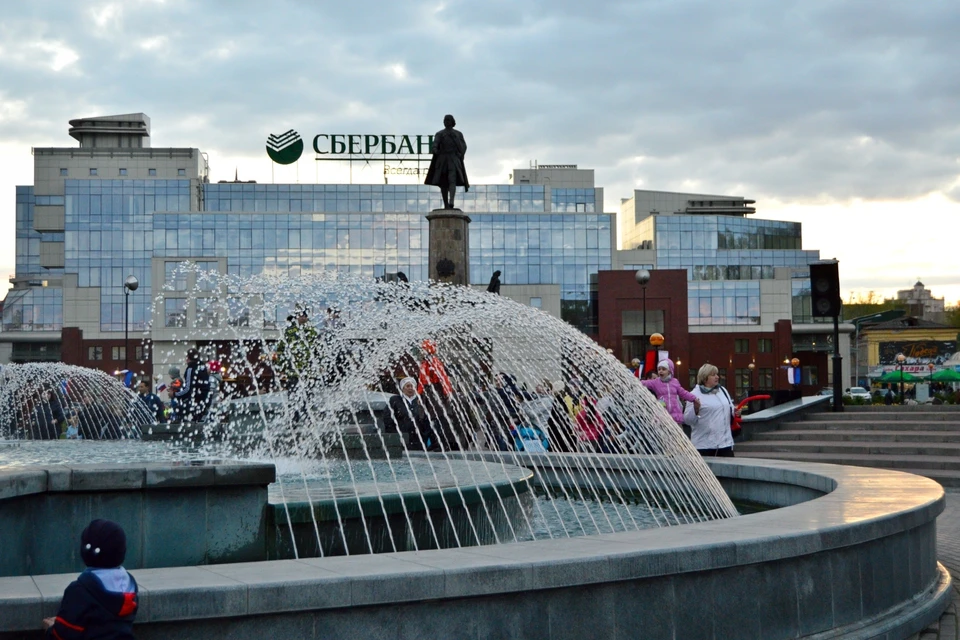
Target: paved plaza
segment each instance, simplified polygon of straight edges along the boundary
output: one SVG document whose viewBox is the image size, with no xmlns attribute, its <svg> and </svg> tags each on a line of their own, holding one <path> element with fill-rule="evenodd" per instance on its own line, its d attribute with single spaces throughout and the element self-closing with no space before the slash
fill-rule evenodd
<svg viewBox="0 0 960 640">
<path fill-rule="evenodd" d="M 960 489 L 947 489 L 946 500 L 946 508 L 937 520 L 938 557 L 940 562 L 950 570 L 954 580 L 954 595 L 952 603 L 937 624 L 912 638 L 920 640 L 960 640 L 960 626 L 958 626 L 958 610 L 960 610 L 960 562 Z"/>
</svg>

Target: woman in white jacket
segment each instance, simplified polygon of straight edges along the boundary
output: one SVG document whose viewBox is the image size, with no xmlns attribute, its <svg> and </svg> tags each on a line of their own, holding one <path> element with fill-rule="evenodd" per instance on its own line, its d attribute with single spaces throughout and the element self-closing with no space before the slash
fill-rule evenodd
<svg viewBox="0 0 960 640">
<path fill-rule="evenodd" d="M 702 456 L 733 457 L 733 438 L 731 432 L 731 421 L 737 410 L 726 389 L 719 384 L 719 373 L 716 365 L 704 364 L 698 371 L 697 380 L 698 384 L 691 392 L 700 399 L 699 408 L 693 403 L 687 403 L 684 415 L 684 422 L 691 426 L 691 442 Z"/>
</svg>

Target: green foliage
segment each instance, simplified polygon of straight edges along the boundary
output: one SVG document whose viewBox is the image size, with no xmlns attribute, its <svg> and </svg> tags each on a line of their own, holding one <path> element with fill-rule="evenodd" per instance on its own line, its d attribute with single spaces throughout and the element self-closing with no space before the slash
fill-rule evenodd
<svg viewBox="0 0 960 640">
<path fill-rule="evenodd" d="M 960 305 L 951 307 L 947 307 L 945 311 L 944 323 L 950 326 L 960 329 Z"/>
<path fill-rule="evenodd" d="M 851 297 L 849 301 L 844 302 L 842 309 L 843 320 L 849 320 L 886 311 L 902 309 L 906 311 L 907 307 L 901 302 L 893 299 L 884 300 L 871 292 L 867 296 L 863 296 L 856 298 Z"/>
</svg>

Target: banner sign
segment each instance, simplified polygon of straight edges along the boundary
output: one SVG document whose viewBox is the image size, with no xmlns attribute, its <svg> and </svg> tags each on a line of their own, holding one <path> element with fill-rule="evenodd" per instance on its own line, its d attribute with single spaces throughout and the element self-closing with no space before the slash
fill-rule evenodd
<svg viewBox="0 0 960 640">
<path fill-rule="evenodd" d="M 897 365 L 896 356 L 900 352 L 906 357 L 905 365 L 926 365 L 930 363 L 940 365 L 947 361 L 956 351 L 956 341 L 922 340 L 910 341 L 884 342 L 879 343 L 879 365 Z"/>
<path fill-rule="evenodd" d="M 313 139 L 313 150 L 319 155 L 331 155 L 360 156 L 364 158 L 375 156 L 394 158 L 412 155 L 432 155 L 433 135 L 365 134 L 318 134 Z"/>
<path fill-rule="evenodd" d="M 418 160 L 433 153 L 433 134 L 317 134 L 312 139 L 312 146 L 318 160 L 357 160 L 361 161 L 380 160 L 404 160 L 415 156 Z M 291 129 L 282 134 L 270 134 L 267 139 L 266 148 L 268 156 L 277 164 L 291 164 L 299 160 L 304 148 L 303 140 L 297 131 Z"/>
</svg>

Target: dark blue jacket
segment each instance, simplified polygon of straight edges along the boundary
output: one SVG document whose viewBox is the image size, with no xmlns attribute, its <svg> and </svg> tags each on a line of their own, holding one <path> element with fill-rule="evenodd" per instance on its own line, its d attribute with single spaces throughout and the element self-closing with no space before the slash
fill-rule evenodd
<svg viewBox="0 0 960 640">
<path fill-rule="evenodd" d="M 133 624 L 138 606 L 137 585 L 131 574 L 126 574 L 129 578 L 129 587 L 123 592 L 109 591 L 91 569 L 87 569 L 73 582 L 66 588 L 54 624 L 46 631 L 46 638 L 58 640 L 100 639 L 109 640 L 122 640 L 133 639 Z"/>
<path fill-rule="evenodd" d="M 165 406 L 162 400 L 155 394 L 147 392 L 149 393 L 139 395 L 140 402 L 145 406 L 155 420 L 162 423 L 166 420 L 164 412 Z"/>
</svg>

